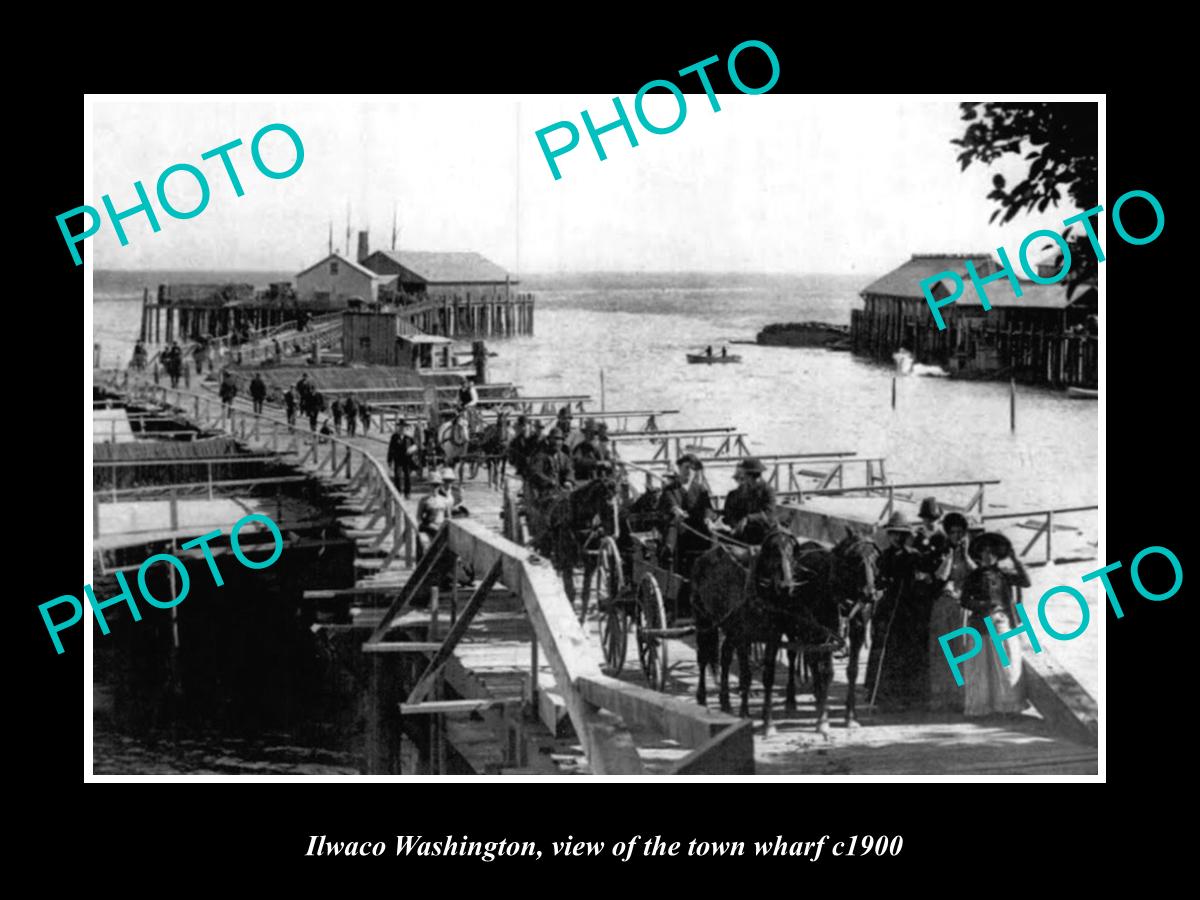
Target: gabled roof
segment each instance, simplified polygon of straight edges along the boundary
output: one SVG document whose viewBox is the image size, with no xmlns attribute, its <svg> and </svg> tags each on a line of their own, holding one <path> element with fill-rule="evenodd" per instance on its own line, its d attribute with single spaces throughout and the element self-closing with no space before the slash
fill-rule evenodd
<svg viewBox="0 0 1200 900">
<path fill-rule="evenodd" d="M 475 252 L 438 252 L 382 250 L 378 252 L 428 283 L 462 283 L 483 282 L 488 283 L 505 282 L 510 275 L 501 267 Z"/>
<path fill-rule="evenodd" d="M 919 286 L 921 281 L 945 271 L 954 271 L 967 281 L 965 262 L 970 259 L 982 276 L 998 267 L 988 252 L 962 255 L 946 254 L 914 254 L 911 259 L 866 287 L 861 293 L 924 299 L 924 295 Z"/>
<path fill-rule="evenodd" d="M 336 253 L 331 253 L 316 263 L 296 275 L 297 279 L 327 263 L 335 260 L 352 268 L 372 278 L 379 278 L 378 274 L 370 270 L 356 262 L 346 257 Z"/>
<path fill-rule="evenodd" d="M 955 272 L 964 281 L 962 295 L 954 302 L 957 306 L 982 306 L 982 301 L 966 271 L 966 260 L 973 261 L 978 275 L 985 277 L 1000 270 L 1000 264 L 988 254 L 952 255 L 935 254 L 931 255 L 915 254 L 912 258 L 896 269 L 874 282 L 862 291 L 862 295 L 874 294 L 926 300 L 920 286 L 921 281 L 947 271 Z M 991 307 L 1064 309 L 1073 301 L 1079 301 L 1088 292 L 1082 289 L 1068 302 L 1065 280 L 1053 285 L 1038 284 L 1018 277 L 1022 296 L 1016 297 L 1009 278 L 1000 278 L 985 285 L 984 289 Z M 930 286 L 934 296 L 939 299 L 949 295 L 956 286 L 951 278 L 946 277 Z"/>
<path fill-rule="evenodd" d="M 1000 278 L 983 286 L 991 308 L 1018 308 L 1065 309 L 1069 304 L 1065 282 L 1052 285 L 1044 285 L 1020 279 L 1021 297 L 1016 297 L 1010 279 Z M 963 276 L 963 291 L 953 305 L 982 307 L 982 301 L 969 277 Z M 946 278 L 930 286 L 934 297 L 938 299 L 949 295 L 956 286 L 950 278 Z M 1081 300 L 1086 292 L 1081 290 L 1071 299 L 1075 301 Z"/>
</svg>

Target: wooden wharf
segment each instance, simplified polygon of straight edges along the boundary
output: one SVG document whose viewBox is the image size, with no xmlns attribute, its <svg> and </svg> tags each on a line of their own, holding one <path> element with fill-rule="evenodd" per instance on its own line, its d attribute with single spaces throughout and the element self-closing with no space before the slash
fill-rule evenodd
<svg viewBox="0 0 1200 900">
<path fill-rule="evenodd" d="M 784 713 L 778 691 L 777 734 L 769 739 L 753 733 L 753 723 L 695 705 L 695 653 L 687 640 L 667 641 L 672 666 L 665 694 L 648 689 L 637 666 L 635 647 L 620 679 L 603 672 L 597 619 L 580 626 L 555 572 L 545 560 L 501 535 L 504 486 L 489 485 L 483 474 L 458 486 L 470 516 L 449 521 L 418 562 L 416 500 L 398 492 L 385 465 L 387 432 L 332 438 L 287 425 L 278 405 L 256 415 L 242 396 L 226 411 L 208 385 L 188 390 L 98 370 L 96 381 L 149 407 L 237 439 L 245 452 L 279 457 L 317 477 L 326 493 L 338 500 L 340 522 L 358 547 L 354 585 L 305 592 L 333 619 L 312 628 L 331 655 L 366 660 L 368 710 L 365 772 L 380 774 L 869 774 L 1096 773 L 1096 704 L 1063 669 L 1039 656 L 1027 669 L 1038 682 L 1033 691 L 1039 713 L 1001 724 L 926 714 L 866 715 L 862 729 L 836 728 L 846 686 L 840 662 L 831 703 L 832 739 L 817 736 L 812 697 L 801 693 L 799 710 Z M 837 451 L 765 455 L 779 490 L 795 492 L 784 505 L 792 531 L 819 540 L 838 539 L 846 528 L 877 536 L 887 509 L 907 507 L 927 485 L 886 483 L 882 462 Z M 688 440 L 716 438 L 724 442 L 706 449 L 714 467 L 732 465 L 749 451 L 736 428 L 625 433 L 622 442 L 654 449 L 653 458 L 625 465 L 650 480 L 661 477 L 667 455 Z M 1039 511 L 1050 524 L 1026 545 L 1026 554 L 1044 537 L 1048 565 L 1051 539 L 1062 543 L 1061 517 L 1080 510 Z M 984 512 L 984 481 L 940 484 L 975 489 L 968 507 Z M 868 483 L 846 487 L 846 472 L 860 464 Z M 438 560 L 453 560 L 452 586 L 436 572 Z M 571 396 L 572 409 L 586 416 L 589 397 Z M 997 516 L 1027 526 L 1033 513 Z M 674 411 L 622 411 L 632 419 Z M 759 691 L 756 679 L 751 705 L 757 715 Z"/>
</svg>

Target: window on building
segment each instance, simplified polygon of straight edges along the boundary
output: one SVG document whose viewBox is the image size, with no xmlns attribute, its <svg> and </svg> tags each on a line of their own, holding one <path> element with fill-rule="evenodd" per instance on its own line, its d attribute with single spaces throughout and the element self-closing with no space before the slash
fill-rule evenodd
<svg viewBox="0 0 1200 900">
<path fill-rule="evenodd" d="M 332 261 L 330 267 L 330 272 L 331 276 L 337 276 L 339 269 L 339 265 L 337 261 Z"/>
</svg>

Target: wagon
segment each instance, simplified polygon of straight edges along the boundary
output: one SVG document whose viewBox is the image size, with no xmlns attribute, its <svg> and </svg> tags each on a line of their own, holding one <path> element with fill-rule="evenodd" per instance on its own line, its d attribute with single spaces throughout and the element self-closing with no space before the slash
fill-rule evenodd
<svg viewBox="0 0 1200 900">
<path fill-rule="evenodd" d="M 609 537 L 612 547 L 602 546 L 597 569 L 597 593 L 601 617 L 600 626 L 601 643 L 608 668 L 616 676 L 624 667 L 631 623 L 635 634 L 640 665 L 650 687 L 662 691 L 666 684 L 669 667 L 667 640 L 687 637 L 695 632 L 694 625 L 681 614 L 691 614 L 689 609 L 681 610 L 680 596 L 687 581 L 673 566 L 661 563 L 661 542 L 655 532 L 631 531 L 623 542 L 624 553 L 615 553 L 617 544 Z"/>
</svg>

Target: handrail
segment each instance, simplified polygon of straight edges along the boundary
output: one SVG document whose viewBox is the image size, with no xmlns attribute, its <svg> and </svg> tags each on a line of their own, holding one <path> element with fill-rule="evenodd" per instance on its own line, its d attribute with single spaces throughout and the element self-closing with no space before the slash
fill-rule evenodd
<svg viewBox="0 0 1200 900">
<path fill-rule="evenodd" d="M 445 527 L 451 549 L 479 572 L 486 572 L 499 562 L 503 568 L 502 583 L 521 596 L 538 641 L 553 668 L 557 687 L 596 774 L 638 774 L 643 771 L 629 734 L 612 713 L 636 719 L 643 725 L 652 723 L 689 747 L 704 747 L 715 736 L 740 724 L 738 719 L 605 676 L 565 594 L 559 577 L 547 564 L 535 562 L 533 552 L 490 531 L 483 523 L 469 519 L 449 520 Z M 354 486 L 365 480 L 370 497 L 382 504 L 364 530 L 369 532 L 382 517 L 386 523 L 377 543 L 382 546 L 389 532 L 395 536 L 385 566 L 403 552 L 408 565 L 413 565 L 417 528 L 414 514 L 377 458 L 334 436 L 313 434 L 311 444 L 296 427 L 274 417 L 220 404 L 215 397 L 140 381 L 130 391 L 160 397 L 162 405 L 173 405 L 185 414 L 189 403 L 199 424 L 219 428 L 247 441 L 277 447 L 282 433 L 288 440 L 288 452 L 300 455 L 299 463 L 335 475 L 342 471 Z M 753 745 L 742 745 L 739 766 L 753 768 Z M 209 417 L 217 407 L 215 421 L 200 418 L 201 404 Z M 328 448 L 328 458 L 322 459 L 323 448 Z"/>
<path fill-rule="evenodd" d="M 1043 517 L 1043 521 L 1033 536 L 1019 555 L 1025 558 L 1044 533 L 1045 537 L 1045 556 L 1043 561 L 1048 564 L 1053 560 L 1053 534 L 1056 516 L 1084 512 L 1098 511 L 1098 505 L 1062 508 L 1009 513 L 983 515 L 982 520 L 987 521 L 1005 519 Z"/>
</svg>

